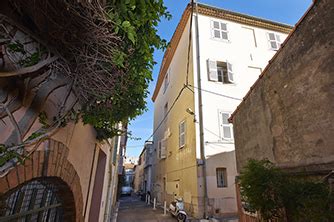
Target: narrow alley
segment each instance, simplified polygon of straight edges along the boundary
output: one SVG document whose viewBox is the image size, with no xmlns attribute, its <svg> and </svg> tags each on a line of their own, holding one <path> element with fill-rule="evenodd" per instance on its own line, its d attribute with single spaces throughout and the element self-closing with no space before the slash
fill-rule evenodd
<svg viewBox="0 0 334 222">
<path fill-rule="evenodd" d="M 122 197 L 120 200 L 120 204 L 118 212 L 117 222 L 175 222 L 176 220 L 175 218 L 171 217 L 171 216 L 167 211 L 167 215 L 163 215 L 163 210 L 159 208 L 155 210 L 154 211 L 152 205 L 148 205 L 143 201 L 141 201 L 138 197 L 134 196 L 125 196 L 127 197 Z"/>
</svg>

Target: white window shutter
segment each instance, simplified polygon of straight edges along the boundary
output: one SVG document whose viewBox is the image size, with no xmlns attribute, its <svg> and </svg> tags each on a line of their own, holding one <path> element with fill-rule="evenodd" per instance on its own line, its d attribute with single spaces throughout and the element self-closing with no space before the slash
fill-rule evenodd
<svg viewBox="0 0 334 222">
<path fill-rule="evenodd" d="M 167 153 L 166 148 L 167 150 L 166 143 L 166 139 L 163 139 L 161 142 L 161 154 L 160 158 L 162 159 L 166 158 L 166 151 Z"/>
<path fill-rule="evenodd" d="M 281 40 L 280 35 L 276 34 L 276 40 L 278 48 L 280 48 L 281 44 Z"/>
<path fill-rule="evenodd" d="M 211 20 L 210 23 L 211 37 L 214 38 L 214 21 Z"/>
<path fill-rule="evenodd" d="M 226 62 L 227 66 L 227 71 L 228 81 L 232 83 L 234 82 L 234 77 L 232 64 L 228 62 Z"/>
<path fill-rule="evenodd" d="M 170 81 L 171 69 L 170 67 L 167 72 L 168 72 L 167 79 L 166 78 L 167 82 L 167 85 L 169 85 Z"/>
<path fill-rule="evenodd" d="M 186 138 L 185 139 L 186 135 L 186 123 L 187 122 L 183 121 L 179 124 L 179 148 L 180 148 L 184 147 L 186 142 L 185 140 Z"/>
<path fill-rule="evenodd" d="M 208 73 L 208 77 L 210 81 L 218 81 L 217 63 L 218 62 L 208 59 L 207 61 Z"/>
<path fill-rule="evenodd" d="M 221 30 L 226 31 L 227 31 L 227 24 L 225 23 L 220 23 L 221 27 Z"/>
</svg>

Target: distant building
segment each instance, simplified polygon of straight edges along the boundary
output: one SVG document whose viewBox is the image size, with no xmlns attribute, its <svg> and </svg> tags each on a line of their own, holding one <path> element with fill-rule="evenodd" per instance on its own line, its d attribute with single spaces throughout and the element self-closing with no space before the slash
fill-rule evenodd
<svg viewBox="0 0 334 222">
<path fill-rule="evenodd" d="M 135 165 L 134 164 L 130 164 L 126 163 L 124 165 L 124 182 L 123 186 L 132 187 L 133 187 L 134 179 L 134 169 Z"/>
<path fill-rule="evenodd" d="M 204 216 L 237 216 L 237 206 L 235 186 L 236 167 L 235 158 L 233 128 L 228 119 L 250 87 L 258 77 L 268 62 L 280 47 L 281 43 L 291 30 L 290 26 L 202 4 L 198 5 L 191 17 L 192 5 L 188 5 L 183 14 L 164 56 L 155 90 L 152 98 L 154 102 L 154 129 L 156 129 L 153 140 L 154 155 L 153 192 L 158 201 L 172 201 L 176 195 L 184 199 L 186 211 L 193 216 L 200 218 Z M 190 43 L 190 51 L 188 62 L 188 47 Z M 189 21 L 193 17 L 192 28 Z M 189 34 L 191 30 L 191 42 L 189 42 Z"/>
<path fill-rule="evenodd" d="M 300 175 L 329 179 L 333 186 L 333 179 L 330 179 L 334 168 L 334 52 L 333 42 L 334 36 L 334 1 L 328 0 L 315 1 L 308 11 L 300 21 L 282 47 L 269 64 L 232 116 L 234 130 L 236 149 L 237 171 L 240 172 L 249 158 L 256 159 L 267 159 L 288 172 Z"/>
<path fill-rule="evenodd" d="M 151 192 L 152 186 L 152 174 L 153 168 L 152 170 L 153 152 L 153 142 L 151 141 L 146 141 L 143 149 L 139 157 L 138 165 L 136 166 L 135 171 L 135 191 L 139 191 L 144 192 L 144 193 Z"/>
<path fill-rule="evenodd" d="M 139 157 L 127 156 L 129 157 L 125 157 L 125 162 L 124 163 L 136 164 L 135 165 L 137 164 L 139 159 L 137 158 Z"/>
</svg>

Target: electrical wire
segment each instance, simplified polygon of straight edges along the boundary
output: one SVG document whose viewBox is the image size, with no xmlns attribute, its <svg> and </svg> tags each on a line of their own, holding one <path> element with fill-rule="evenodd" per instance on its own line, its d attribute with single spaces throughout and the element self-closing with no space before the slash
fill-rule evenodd
<svg viewBox="0 0 334 222">
<path fill-rule="evenodd" d="M 179 92 L 177 96 L 174 100 L 171 106 L 166 113 L 164 117 L 160 122 L 156 128 L 147 140 L 150 140 L 154 135 L 160 127 L 164 122 L 171 111 L 181 96 L 183 92 L 187 87 L 188 86 L 184 85 Z"/>
<path fill-rule="evenodd" d="M 162 120 L 150 136 L 146 141 L 151 139 L 163 123 L 176 103 L 179 98 L 180 98 L 182 93 L 183 93 L 184 89 L 188 89 L 194 93 L 194 92 L 189 86 L 188 79 L 189 75 L 190 59 L 191 44 L 192 38 L 192 26 L 194 10 L 193 4 L 194 6 L 194 2 L 193 0 L 191 1 L 192 7 L 190 8 L 192 8 L 190 17 L 189 36 L 188 41 L 187 64 L 186 77 L 186 81 L 184 85 L 179 92 L 178 95 L 173 102 L 171 107 L 170 107 Z"/>
<path fill-rule="evenodd" d="M 208 90 L 207 90 L 193 86 L 194 85 L 189 84 L 189 77 L 190 57 L 191 46 L 192 36 L 192 28 L 194 9 L 193 4 L 194 6 L 194 2 L 193 0 L 191 1 L 192 7 L 190 19 L 189 33 L 187 55 L 187 65 L 186 78 L 186 82 L 179 92 L 177 96 L 174 100 L 171 107 L 168 110 L 163 118 L 153 132 L 145 141 L 147 141 L 151 139 L 155 134 L 164 122 L 175 105 L 178 100 L 181 96 L 185 88 L 186 89 L 187 89 L 194 93 L 194 91 L 191 87 L 198 90 L 216 95 L 223 97 L 240 101 L 242 101 L 242 99 L 225 95 L 221 94 Z M 139 146 L 127 146 L 130 147 L 144 147 L 144 143 L 142 146 L 138 145 Z"/>
<path fill-rule="evenodd" d="M 201 91 L 209 93 L 223 97 L 236 100 L 241 101 L 242 101 L 242 99 L 230 96 L 229 96 L 222 94 L 218 93 L 208 90 L 201 88 L 199 88 L 189 84 L 188 86 L 198 90 L 202 90 Z"/>
</svg>

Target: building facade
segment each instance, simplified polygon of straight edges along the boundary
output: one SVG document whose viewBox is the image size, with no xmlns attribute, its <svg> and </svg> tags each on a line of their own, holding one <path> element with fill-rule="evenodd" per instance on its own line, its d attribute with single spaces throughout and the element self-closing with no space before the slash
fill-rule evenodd
<svg viewBox="0 0 334 222">
<path fill-rule="evenodd" d="M 264 71 L 261 77 L 249 92 L 231 118 L 233 122 L 236 144 L 236 156 L 238 173 L 246 164 L 248 159 L 267 159 L 289 172 L 296 174 L 319 176 L 323 177 L 331 173 L 334 168 L 334 140 L 333 135 L 334 129 L 333 125 L 334 115 L 334 67 L 334 51 L 331 45 L 334 37 L 333 23 L 334 17 L 334 2 L 327 0 L 322 1 L 315 1 L 300 21 L 292 33 Z"/>
<path fill-rule="evenodd" d="M 290 26 L 201 4 L 198 4 L 193 13 L 191 4 L 186 8 L 163 59 L 156 87 L 153 95 L 154 107 L 154 128 L 155 132 L 153 140 L 154 154 L 153 192 L 159 201 L 172 201 L 176 195 L 184 199 L 186 210 L 195 217 L 212 216 L 237 216 L 237 208 L 235 186 L 236 167 L 235 158 L 233 128 L 228 119 L 250 87 L 258 77 L 268 62 L 279 48 L 280 44 L 291 30 Z"/>
<path fill-rule="evenodd" d="M 110 221 L 112 209 L 115 205 L 118 180 L 118 168 L 127 139 L 126 135 L 113 138 L 102 142 L 96 139 L 97 133 L 91 125 L 84 124 L 81 118 L 75 115 L 81 107 L 78 102 L 78 98 L 64 69 L 58 68 L 65 64 L 52 51 L 52 47 L 38 38 L 40 33 L 22 21 L 19 16 L 11 6 L 11 1 L 0 1 L 0 103 L 0 142 L 1 148 L 0 179 L 0 201 L 1 205 L 0 216 L 1 220 L 54 221 Z M 20 162 L 18 156 L 12 156 L 5 152 L 9 149 L 23 155 L 24 158 Z M 126 132 L 126 125 L 120 124 L 114 127 Z M 37 56 L 39 61 L 32 61 Z"/>
<path fill-rule="evenodd" d="M 144 193 L 150 192 L 151 194 L 152 188 L 152 171 L 153 171 L 152 167 L 153 157 L 153 142 L 151 141 L 146 141 L 143 149 L 139 157 L 138 165 L 136 166 L 135 171 L 135 191 L 140 191 Z"/>
</svg>

